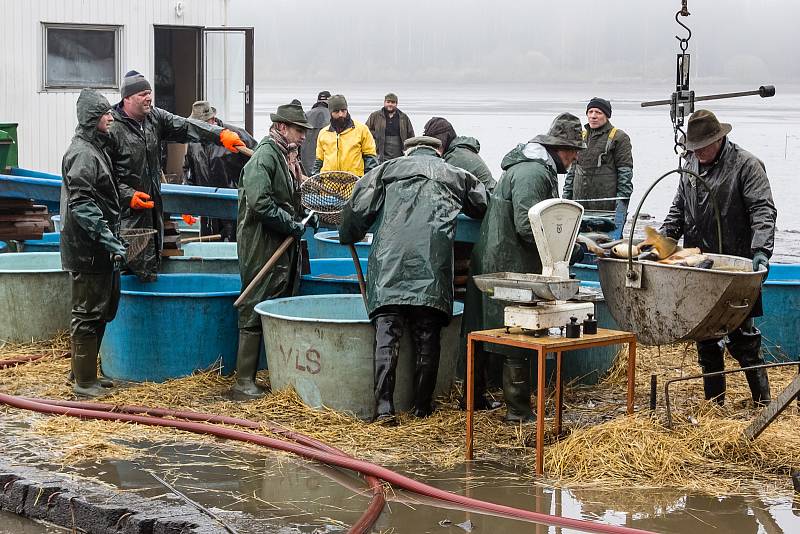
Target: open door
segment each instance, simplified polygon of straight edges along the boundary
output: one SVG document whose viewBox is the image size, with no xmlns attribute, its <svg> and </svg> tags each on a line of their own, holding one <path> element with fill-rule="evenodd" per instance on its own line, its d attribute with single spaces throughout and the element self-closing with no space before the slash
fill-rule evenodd
<svg viewBox="0 0 800 534">
<path fill-rule="evenodd" d="M 223 122 L 242 127 L 253 135 L 253 69 L 254 49 L 253 28 L 203 28 L 204 63 L 203 68 L 204 77 L 203 92 L 204 96 L 217 110 L 217 115 Z"/>
</svg>

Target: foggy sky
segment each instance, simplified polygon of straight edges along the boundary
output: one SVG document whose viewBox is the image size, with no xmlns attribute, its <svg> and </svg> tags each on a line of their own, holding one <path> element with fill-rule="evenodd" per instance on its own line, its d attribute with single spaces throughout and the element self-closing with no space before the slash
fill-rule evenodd
<svg viewBox="0 0 800 534">
<path fill-rule="evenodd" d="M 627 0 L 546 2 L 531 0 L 464 0 L 440 2 L 429 0 L 376 1 L 362 0 L 231 0 L 229 25 L 255 26 L 256 83 L 293 81 L 338 82 L 485 82 L 528 81 L 547 83 L 591 81 L 602 83 L 634 81 L 673 82 L 678 44 L 675 34 L 685 35 L 673 18 L 680 5 L 679 0 Z M 800 83 L 800 65 L 795 25 L 800 18 L 800 3 L 788 0 L 689 0 L 690 17 L 681 19 L 694 30 L 690 45 L 693 79 L 747 86 L 769 83 Z"/>
</svg>

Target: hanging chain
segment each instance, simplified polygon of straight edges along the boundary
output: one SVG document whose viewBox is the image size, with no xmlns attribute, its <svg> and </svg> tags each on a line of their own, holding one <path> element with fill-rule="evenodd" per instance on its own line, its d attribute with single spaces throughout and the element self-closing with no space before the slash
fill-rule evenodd
<svg viewBox="0 0 800 534">
<path fill-rule="evenodd" d="M 692 33 L 690 28 L 678 18 L 690 16 L 687 4 L 688 0 L 682 0 L 682 7 L 675 15 L 675 21 L 689 33 L 686 37 L 675 36 L 679 43 L 680 52 L 677 56 L 676 75 L 676 89 L 672 95 L 671 112 L 670 112 L 674 133 L 674 152 L 681 158 L 685 152 L 685 133 L 683 129 L 685 117 L 694 111 L 694 93 L 690 88 L 690 56 L 687 52 Z"/>
</svg>

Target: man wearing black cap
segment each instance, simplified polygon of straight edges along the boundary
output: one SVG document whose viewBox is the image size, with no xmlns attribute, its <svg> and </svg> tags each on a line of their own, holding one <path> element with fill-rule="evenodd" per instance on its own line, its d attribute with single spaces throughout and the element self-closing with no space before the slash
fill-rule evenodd
<svg viewBox="0 0 800 534">
<path fill-rule="evenodd" d="M 315 158 L 317 140 L 321 129 L 330 123 L 330 112 L 328 108 L 328 100 L 331 96 L 330 92 L 325 90 L 318 94 L 317 101 L 307 114 L 308 123 L 313 127 L 307 131 L 305 140 L 300 148 L 301 160 L 304 170 L 307 175 L 311 174 L 313 170 Z"/>
<path fill-rule="evenodd" d="M 395 414 L 394 395 L 395 373 L 398 361 L 400 341 L 406 327 L 413 338 L 416 360 L 413 413 L 418 417 L 426 417 L 433 412 L 432 398 L 436 385 L 440 352 L 440 331 L 451 319 L 453 308 L 453 248 L 457 215 L 462 211 L 473 218 L 482 218 L 487 206 L 486 189 L 474 176 L 441 160 L 439 139 L 415 136 L 405 142 L 406 156 L 390 160 L 366 175 L 357 182 L 350 200 L 343 211 L 339 237 L 342 244 L 357 243 L 378 220 L 368 262 L 367 285 L 367 311 L 375 327 L 375 391 L 377 420 L 392 424 Z"/>
<path fill-rule="evenodd" d="M 298 288 L 300 273 L 300 238 L 304 232 L 299 190 L 302 179 L 302 172 L 298 151 L 310 126 L 300 104 L 289 103 L 278 107 L 277 112 L 270 115 L 273 124 L 267 136 L 258 144 L 253 155 L 244 167 L 239 180 L 237 247 L 242 287 L 246 288 L 287 237 L 292 236 L 295 240 L 287 251 L 283 253 L 269 272 L 239 307 L 239 336 L 236 377 L 233 392 L 249 397 L 262 396 L 266 390 L 255 382 L 262 339 L 261 321 L 253 307 L 260 302 L 268 299 L 292 296 Z"/>
<path fill-rule="evenodd" d="M 462 338 L 472 331 L 502 327 L 504 323 L 504 305 L 481 292 L 472 280 L 475 275 L 500 272 L 542 273 L 542 264 L 528 216 L 528 209 L 541 201 L 558 197 L 558 174 L 563 174 L 578 157 L 579 152 L 586 147 L 582 137 L 580 120 L 572 114 L 562 113 L 555 118 L 547 134 L 538 135 L 528 142 L 520 144 L 509 152 L 502 160 L 501 167 L 504 171 L 494 191 L 471 258 L 462 328 Z M 506 420 L 510 422 L 529 422 L 534 420 L 530 405 L 530 351 L 498 347 L 491 350 L 504 356 L 502 379 L 504 396 L 507 406 Z M 486 385 L 485 368 L 485 356 L 476 357 L 475 386 L 476 409 L 485 409 L 490 406 L 484 395 Z"/>
<path fill-rule="evenodd" d="M 180 117 L 153 106 L 153 94 L 150 84 L 143 75 L 135 71 L 129 71 L 125 76 L 121 85 L 121 101 L 111 109 L 114 119 L 110 129 L 111 140 L 108 152 L 112 160 L 114 175 L 119 184 L 122 229 L 156 229 L 155 237 L 140 256 L 128 263 L 128 267 L 143 281 L 155 280 L 159 265 L 163 235 L 163 208 L 161 196 L 161 141 L 169 141 L 181 143 L 196 142 L 211 142 L 222 145 L 231 152 L 238 152 L 237 147 L 245 145 L 236 133 L 208 123 Z"/>
<path fill-rule="evenodd" d="M 406 114 L 397 108 L 398 98 L 393 92 L 385 95 L 383 108 L 370 114 L 365 124 L 369 129 L 375 140 L 380 163 L 403 155 L 403 146 L 406 140 L 414 136 L 414 131 L 410 120 Z"/>
<path fill-rule="evenodd" d="M 683 236 L 685 247 L 698 247 L 705 252 L 719 252 L 719 248 L 714 201 L 722 214 L 722 254 L 751 258 L 753 271 L 768 270 L 770 257 L 773 251 L 775 227 L 777 214 L 764 164 L 756 157 L 729 140 L 728 135 L 732 128 L 730 124 L 720 122 L 711 111 L 701 109 L 694 112 L 688 121 L 685 143 L 686 151 L 684 167 L 699 175 L 711 189 L 712 195 L 690 174 L 682 175 L 676 196 L 661 229 L 666 235 L 678 239 Z M 705 340 L 697 343 L 698 360 L 704 374 L 724 370 L 724 347 L 744 368 L 765 363 L 761 351 L 761 332 L 753 325 L 753 318 L 763 314 L 760 294 L 748 318 L 724 338 Z M 758 405 L 766 405 L 770 399 L 770 390 L 766 370 L 759 369 L 744 372 L 754 401 Z M 725 375 L 704 378 L 705 398 L 723 404 L 726 386 Z"/>
<path fill-rule="evenodd" d="M 565 181 L 563 197 L 581 202 L 587 210 L 613 211 L 615 215 L 615 231 L 611 234 L 611 238 L 619 238 L 625 223 L 629 201 L 633 188 L 633 161 L 630 137 L 623 131 L 614 127 L 609 120 L 612 113 L 611 102 L 595 96 L 588 102 L 586 114 L 588 121 L 582 134 L 588 148 L 579 155 L 577 162 L 569 169 Z M 613 199 L 607 200 L 586 202 L 591 199 Z"/>
</svg>

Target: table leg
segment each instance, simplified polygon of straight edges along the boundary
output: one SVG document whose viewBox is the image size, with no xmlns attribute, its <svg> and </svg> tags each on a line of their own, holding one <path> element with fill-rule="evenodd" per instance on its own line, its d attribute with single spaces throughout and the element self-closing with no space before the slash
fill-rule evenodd
<svg viewBox="0 0 800 534">
<path fill-rule="evenodd" d="M 556 436 L 560 436 L 562 431 L 562 379 L 561 375 L 562 371 L 562 352 L 558 351 L 556 354 L 556 371 L 555 400 L 556 404 L 555 409 L 555 426 Z"/>
<path fill-rule="evenodd" d="M 473 420 L 474 400 L 473 396 L 474 384 L 474 342 L 468 335 L 467 342 L 467 358 L 466 381 L 466 448 L 466 452 L 465 456 L 467 460 L 473 460 Z"/>
<path fill-rule="evenodd" d="M 545 394 L 546 390 L 545 375 L 545 371 L 546 355 L 543 347 L 539 346 L 537 352 L 537 364 L 538 369 L 537 378 L 537 403 L 536 444 L 536 475 L 543 475 L 543 459 L 544 437 L 545 407 Z"/>
<path fill-rule="evenodd" d="M 636 346 L 636 338 L 634 337 L 628 342 L 628 351 L 629 353 L 628 358 L 627 381 L 627 412 L 630 416 L 634 411 L 635 383 Z"/>
</svg>

